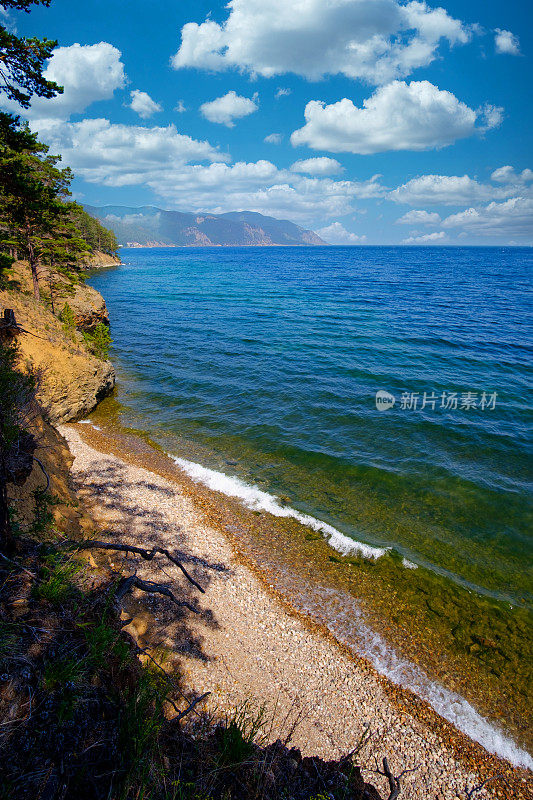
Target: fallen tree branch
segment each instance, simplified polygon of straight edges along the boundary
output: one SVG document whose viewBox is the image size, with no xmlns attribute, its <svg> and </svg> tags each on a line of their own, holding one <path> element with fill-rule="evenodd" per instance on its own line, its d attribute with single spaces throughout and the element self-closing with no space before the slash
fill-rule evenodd
<svg viewBox="0 0 533 800">
<path fill-rule="evenodd" d="M 168 696 L 165 697 L 165 701 L 169 703 L 175 710 L 177 715 L 173 720 L 178 721 L 193 711 L 199 703 L 206 699 L 211 693 L 209 691 L 189 703 L 189 704 L 184 710 L 180 711 L 175 702 Z M 147 656 L 163 673 L 169 685 L 187 701 L 187 697 L 183 693 L 174 683 L 169 675 L 164 669 L 147 651 L 147 649 L 136 648 L 137 654 L 141 654 Z"/>
<path fill-rule="evenodd" d="M 126 544 L 105 542 L 94 540 L 84 540 L 77 542 L 69 540 L 61 543 L 60 547 L 71 547 L 78 550 L 96 549 L 109 550 L 136 554 L 141 556 L 144 560 L 151 561 L 158 554 L 166 556 L 168 560 L 180 569 L 189 582 L 197 588 L 201 593 L 205 593 L 205 591 L 188 572 L 180 561 L 167 550 L 156 546 L 150 550 Z"/>
<path fill-rule="evenodd" d="M 167 672 L 153 657 L 148 651 L 147 648 L 136 648 L 137 654 L 141 654 L 147 656 L 162 672 L 165 678 L 172 688 L 175 691 L 181 695 L 186 700 L 188 699 L 185 695 L 174 682 Z M 175 719 L 179 720 L 194 710 L 196 706 L 208 696 L 212 693 L 211 692 L 207 692 L 190 703 L 184 711 L 180 711 L 174 702 L 168 695 L 165 699 L 174 709 L 178 715 Z"/>
<path fill-rule="evenodd" d="M 46 479 L 47 483 L 46 487 L 40 491 L 44 493 L 48 491 L 50 487 L 50 478 L 47 472 L 39 458 L 32 456 L 33 460 L 38 464 Z"/>
<path fill-rule="evenodd" d="M 187 697 L 175 683 L 172 679 L 168 672 L 158 663 L 148 651 L 148 648 L 142 648 L 136 647 L 136 655 L 144 655 L 151 660 L 154 665 L 160 670 L 168 683 L 175 692 L 181 696 L 184 700 L 188 701 Z M 180 710 L 176 708 L 176 712 Z"/>
<path fill-rule="evenodd" d="M 180 691 L 178 687 L 177 687 L 169 674 L 153 657 L 148 651 L 148 648 L 142 648 L 136 647 L 136 655 L 143 655 L 150 659 L 157 668 L 161 670 L 161 671 L 172 688 L 180 693 L 184 699 L 188 699 Z"/>
<path fill-rule="evenodd" d="M 19 569 L 25 572 L 29 575 L 34 578 L 36 577 L 35 573 L 33 573 L 17 562 L 4 555 L 4 554 L 0 552 L 0 558 L 1 558 L 6 561 L 13 565 Z"/>
<path fill-rule="evenodd" d="M 180 709 L 179 709 L 171 698 L 167 696 L 166 698 L 165 696 L 165 702 L 167 702 L 173 707 L 177 714 L 181 713 L 180 712 Z"/>
<path fill-rule="evenodd" d="M 202 695 L 190 703 L 188 707 L 179 713 L 175 720 L 176 721 L 180 720 L 191 712 L 197 705 L 208 697 L 212 692 L 207 692 Z"/>
<path fill-rule="evenodd" d="M 467 800 L 471 800 L 471 799 L 476 793 L 480 791 L 491 781 L 499 779 L 503 780 L 506 785 L 508 785 L 503 776 L 504 775 L 497 775 L 488 778 L 480 784 L 476 786 L 469 790 L 465 786 L 466 796 Z"/>
<path fill-rule="evenodd" d="M 168 597 L 174 603 L 178 606 L 187 608 L 194 613 L 201 613 L 196 608 L 186 601 L 182 600 L 178 600 L 172 592 L 167 586 L 150 581 L 144 580 L 135 575 L 121 579 L 115 593 L 115 599 L 118 604 L 129 591 L 135 587 L 147 593 L 158 594 Z"/>
<path fill-rule="evenodd" d="M 388 800 L 396 800 L 400 793 L 400 784 L 399 779 L 395 778 L 391 772 L 388 763 L 386 756 L 383 759 L 383 770 L 382 774 L 386 776 L 389 783 L 390 792 Z"/>
<path fill-rule="evenodd" d="M 401 784 L 400 782 L 403 776 L 418 769 L 418 766 L 408 769 L 403 770 L 398 776 L 394 776 L 391 771 L 386 756 L 383 759 L 383 770 L 376 768 L 375 772 L 386 777 L 389 784 L 390 793 L 387 800 L 396 800 L 399 796 L 401 788 Z"/>
</svg>

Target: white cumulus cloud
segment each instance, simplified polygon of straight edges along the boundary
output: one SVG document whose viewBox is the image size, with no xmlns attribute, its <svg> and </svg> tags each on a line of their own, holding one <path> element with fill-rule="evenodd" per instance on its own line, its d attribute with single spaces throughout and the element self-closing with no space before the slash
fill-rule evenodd
<svg viewBox="0 0 533 800">
<path fill-rule="evenodd" d="M 473 203 L 505 198 L 516 193 L 516 187 L 513 182 L 506 185 L 494 185 L 483 183 L 467 175 L 459 176 L 452 176 L 429 174 L 414 178 L 396 188 L 387 195 L 390 200 L 411 205 L 462 205 L 466 203 Z M 494 174 L 500 171 L 496 170 Z"/>
<path fill-rule="evenodd" d="M 270 144 L 281 144 L 283 137 L 281 134 L 277 133 L 271 133 L 264 138 L 264 142 Z"/>
<path fill-rule="evenodd" d="M 231 0 L 228 4 L 229 14 L 224 22 L 218 23 L 208 18 L 203 23 L 189 22 L 182 27 L 180 48 L 171 61 L 174 68 L 190 67 L 214 70 L 237 69 L 266 78 L 291 72 L 315 81 L 327 74 L 343 74 L 352 79 L 361 79 L 377 85 L 409 75 L 416 68 L 428 65 L 437 57 L 440 43 L 445 40 L 451 45 L 464 44 L 470 40 L 473 28 L 452 17 L 442 8 L 431 8 L 426 2 L 391 0 L 303 0 L 291 3 L 281 0 Z"/>
<path fill-rule="evenodd" d="M 317 176 L 326 176 L 338 174 L 344 170 L 338 160 L 327 157 L 317 157 L 297 161 L 293 163 L 290 169 L 294 172 L 304 173 Z"/>
<path fill-rule="evenodd" d="M 235 91 L 231 90 L 227 94 L 209 102 L 204 103 L 200 108 L 201 114 L 209 121 L 226 125 L 228 127 L 234 127 L 234 120 L 242 118 L 251 114 L 258 110 L 258 106 L 256 102 L 256 96 L 252 99 L 237 95 Z"/>
<path fill-rule="evenodd" d="M 337 221 L 325 227 L 318 229 L 316 232 L 323 240 L 330 244 L 348 245 L 351 244 L 360 244 L 366 241 L 366 235 L 358 235 L 352 232 L 347 231 L 341 223 Z"/>
<path fill-rule="evenodd" d="M 518 37 L 508 30 L 497 28 L 495 31 L 495 48 L 497 53 L 516 55 L 520 55 L 520 46 Z"/>
<path fill-rule="evenodd" d="M 161 105 L 156 102 L 145 92 L 138 90 L 133 90 L 130 95 L 131 101 L 129 105 L 141 118 L 146 119 L 153 115 L 153 114 L 162 110 Z"/>
<path fill-rule="evenodd" d="M 96 101 L 111 99 L 115 90 L 124 88 L 126 79 L 120 51 L 106 41 L 91 45 L 74 44 L 67 47 L 60 47 L 55 49 L 44 73 L 46 79 L 54 81 L 65 88 L 63 94 L 50 99 L 34 98 L 29 109 L 22 113 L 31 121 L 38 119 L 57 119 L 66 120 L 74 113 L 80 112 Z M 20 109 L 13 104 L 5 102 L 4 106 L 20 113 Z"/>
<path fill-rule="evenodd" d="M 441 219 L 439 214 L 435 212 L 429 212 L 425 210 L 413 210 L 408 212 L 396 221 L 398 224 L 421 225 L 440 225 Z"/>
<path fill-rule="evenodd" d="M 443 220 L 442 227 L 457 229 L 471 234 L 495 237 L 495 236 L 512 237 L 527 237 L 533 241 L 533 199 L 526 197 L 515 197 L 502 202 L 491 202 L 487 206 L 479 208 L 472 207 L 458 213 L 453 214 Z"/>
<path fill-rule="evenodd" d="M 89 181 L 108 186 L 138 185 L 146 183 L 153 188 L 171 172 L 191 161 L 223 161 L 226 157 L 205 141 L 200 141 L 179 133 L 174 125 L 158 127 L 131 126 L 120 124 L 112 124 L 108 119 L 86 119 L 80 122 L 40 121 L 39 135 L 51 146 L 52 152 L 62 154 L 64 164 L 72 167 L 77 175 Z"/>
<path fill-rule="evenodd" d="M 64 164 L 72 167 L 78 176 L 92 183 L 110 187 L 142 185 L 150 188 L 166 207 L 216 213 L 237 210 L 248 210 L 290 219 L 310 227 L 324 225 L 326 220 L 343 216 L 354 211 L 354 200 L 362 198 L 382 197 L 386 190 L 379 182 L 379 175 L 364 181 L 336 180 L 330 177 L 314 177 L 278 168 L 269 161 L 226 163 L 229 158 L 205 141 L 199 141 L 178 132 L 174 125 L 163 127 L 115 124 L 106 119 L 87 119 L 80 122 L 47 121 L 39 131 L 41 138 L 49 144 L 54 152 L 62 155 Z"/>
<path fill-rule="evenodd" d="M 327 177 L 310 177 L 277 168 L 272 162 L 262 160 L 257 162 L 238 162 L 232 165 L 217 163 L 209 165 L 189 165 L 176 171 L 167 173 L 157 184 L 157 191 L 159 195 L 168 199 L 174 207 L 189 208 L 217 213 L 235 210 L 250 210 L 274 216 L 287 218 L 310 227 L 324 224 L 325 220 L 346 215 L 354 210 L 353 204 L 356 199 L 381 196 L 383 189 L 376 180 L 362 182 L 337 180 Z"/>
<path fill-rule="evenodd" d="M 348 97 L 330 105 L 317 101 L 311 101 L 306 105 L 304 127 L 293 132 L 291 139 L 292 145 L 307 145 L 313 149 L 368 154 L 393 150 L 424 150 L 443 147 L 451 144 L 458 139 L 470 136 L 478 130 L 485 130 L 498 124 L 501 119 L 501 110 L 490 108 L 480 111 L 475 111 L 459 100 L 450 92 L 439 89 L 428 81 L 414 81 L 409 84 L 403 81 L 395 81 L 378 89 L 358 108 Z"/>
<path fill-rule="evenodd" d="M 435 232 L 416 236 L 411 236 L 403 240 L 401 244 L 433 244 L 442 243 L 446 238 L 446 234 L 444 231 Z"/>
<path fill-rule="evenodd" d="M 527 183 L 533 180 L 533 171 L 527 168 L 518 173 L 515 171 L 514 167 L 507 165 L 508 166 L 503 166 L 493 171 L 491 175 L 491 180 L 499 183 L 508 184 L 514 184 L 514 185 Z"/>
<path fill-rule="evenodd" d="M 398 219 L 397 223 L 418 226 L 425 225 L 440 229 L 434 233 L 442 233 L 442 229 L 452 231 L 461 238 L 483 237 L 500 238 L 505 240 L 533 242 L 533 188 L 530 184 L 533 179 L 533 171 L 527 168 L 518 173 L 512 166 L 506 165 L 494 170 L 491 175 L 491 183 L 481 183 L 467 175 L 459 176 L 425 175 L 414 179 L 388 193 L 387 198 L 400 203 L 415 204 L 462 206 L 468 203 L 472 205 L 443 218 L 438 213 L 422 209 L 411 210 Z M 421 237 L 414 231 L 406 244 L 422 243 Z"/>
</svg>

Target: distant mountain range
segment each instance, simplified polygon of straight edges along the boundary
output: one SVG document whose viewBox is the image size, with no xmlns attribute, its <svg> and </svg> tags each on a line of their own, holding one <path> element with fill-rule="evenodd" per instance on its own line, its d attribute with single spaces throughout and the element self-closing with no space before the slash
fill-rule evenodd
<svg viewBox="0 0 533 800">
<path fill-rule="evenodd" d="M 164 210 L 150 206 L 139 207 L 111 206 L 97 207 L 85 205 L 86 211 L 114 231 L 120 245 L 141 247 L 158 246 L 261 246 L 284 245 L 297 246 L 326 244 L 318 235 L 287 220 L 280 220 L 257 213 L 244 211 L 221 214 L 198 214 Z"/>
</svg>

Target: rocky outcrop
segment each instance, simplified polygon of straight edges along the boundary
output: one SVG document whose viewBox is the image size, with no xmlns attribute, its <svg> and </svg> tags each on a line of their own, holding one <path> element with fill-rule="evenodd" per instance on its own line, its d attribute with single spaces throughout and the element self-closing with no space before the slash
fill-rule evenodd
<svg viewBox="0 0 533 800">
<path fill-rule="evenodd" d="M 88 270 L 94 269 L 111 267 L 120 265 L 121 261 L 119 256 L 106 253 L 102 251 L 95 251 L 85 259 L 84 264 Z"/>
<path fill-rule="evenodd" d="M 110 361 L 102 361 L 92 356 L 87 356 L 87 360 L 75 359 L 67 374 L 49 363 L 44 363 L 40 368 L 44 377 L 38 395 L 47 418 L 51 423 L 56 424 L 69 421 L 74 421 L 87 415 L 113 390 L 115 383 L 115 371 Z"/>
<path fill-rule="evenodd" d="M 95 290 L 91 287 L 84 284 L 78 284 L 74 289 L 74 293 L 67 297 L 59 304 L 55 304 L 62 307 L 67 302 L 74 315 L 75 324 L 77 328 L 86 331 L 92 331 L 100 322 L 109 325 L 109 317 L 106 305 L 102 296 Z"/>
<path fill-rule="evenodd" d="M 37 303 L 26 287 L 28 279 L 28 268 L 19 262 L 14 274 L 18 289 L 0 291 L 0 309 L 9 308 L 14 309 L 16 321 L 21 329 L 16 336 L 22 366 L 32 370 L 37 378 L 37 399 L 47 420 L 54 424 L 78 419 L 89 413 L 108 394 L 112 391 L 115 383 L 115 373 L 111 362 L 101 360 L 87 351 L 82 334 L 75 330 L 67 329 L 57 317 L 41 303 Z M 98 293 L 88 287 L 82 286 L 87 295 L 85 317 L 89 324 L 97 318 L 88 312 L 108 316 L 104 301 Z M 56 314 L 62 309 L 64 301 L 56 304 Z M 80 316 L 84 307 L 80 300 Z M 76 296 L 76 289 L 72 297 Z"/>
<path fill-rule="evenodd" d="M 52 278 L 54 288 L 51 296 L 47 280 L 41 287 L 41 292 L 49 307 L 56 316 L 60 316 L 66 305 L 71 309 L 74 319 L 75 327 L 83 331 L 91 332 L 100 322 L 109 325 L 109 314 L 103 297 L 94 289 L 83 282 L 75 283 L 64 274 L 56 272 L 46 274 Z M 17 262 L 13 270 L 14 281 L 23 294 L 32 294 L 32 285 L 30 272 L 25 262 Z M 111 263 L 98 266 L 117 266 L 121 261 L 117 259 Z M 98 255 L 104 256 L 106 254 L 94 254 L 95 259 Z M 92 264 L 92 268 L 96 268 L 96 264 Z M 111 259 L 116 257 L 107 256 Z"/>
<path fill-rule="evenodd" d="M 91 332 L 100 322 L 109 326 L 109 317 L 105 301 L 98 291 L 83 283 L 76 285 L 68 291 L 64 291 L 62 295 L 72 311 L 76 327 L 81 330 Z M 87 270 L 118 266 L 121 262 L 119 257 L 102 252 L 96 251 L 84 262 Z M 55 304 L 61 306 L 60 302 Z"/>
<path fill-rule="evenodd" d="M 31 454 L 25 465 L 25 481 L 11 482 L 8 487 L 8 495 L 16 513 L 16 522 L 21 530 L 26 531 L 36 522 L 39 501 L 35 493 L 42 491 L 50 480 L 49 490 L 55 502 L 49 508 L 55 527 L 71 538 L 77 538 L 81 535 L 88 535 L 94 530 L 95 524 L 87 515 L 84 507 L 79 503 L 71 480 L 69 471 L 73 460 L 66 441 L 59 433 L 44 417 L 41 409 L 37 402 L 32 412 L 28 431 L 25 435 L 32 439 Z"/>
</svg>

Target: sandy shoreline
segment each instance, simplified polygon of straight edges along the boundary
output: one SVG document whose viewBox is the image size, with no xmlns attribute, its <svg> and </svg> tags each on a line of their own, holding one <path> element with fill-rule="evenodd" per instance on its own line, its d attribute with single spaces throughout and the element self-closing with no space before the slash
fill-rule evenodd
<svg viewBox="0 0 533 800">
<path fill-rule="evenodd" d="M 470 766 L 461 751 L 461 735 L 454 738 L 429 709 L 414 714 L 412 704 L 402 702 L 402 693 L 392 689 L 370 666 L 354 658 L 285 607 L 241 559 L 237 559 L 228 539 L 175 474 L 152 470 L 148 457 L 141 463 L 113 445 L 105 445 L 105 434 L 83 425 L 61 427 L 74 457 L 73 475 L 98 519 L 125 541 L 144 545 L 157 543 L 180 551 L 197 579 L 207 588 L 204 597 L 188 590 L 176 570 L 164 565 L 135 565 L 142 576 L 171 583 L 192 598 L 196 596 L 206 613 L 200 619 L 191 614 L 178 621 L 173 606 L 157 598 L 136 615 L 135 631 L 141 642 L 153 647 L 159 641 L 172 652 L 190 689 L 213 692 L 209 700 L 212 710 L 224 711 L 249 700 L 265 704 L 275 716 L 272 738 L 284 737 L 298 713 L 302 716 L 291 741 L 306 754 L 335 757 L 352 750 L 369 724 L 370 738 L 361 755 L 361 762 L 371 767 L 374 757 L 387 756 L 396 772 L 418 766 L 418 770 L 406 776 L 401 798 L 465 798 L 465 787 L 472 787 L 503 770 L 513 787 L 494 782 L 477 793 L 476 797 L 533 797 L 530 775 L 521 770 L 513 770 L 475 746 L 465 746 Z M 113 556 L 110 560 L 118 570 L 124 559 Z"/>
</svg>

